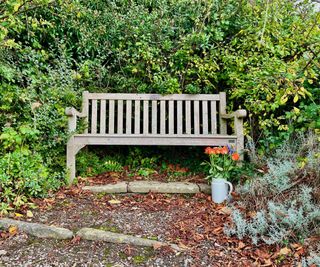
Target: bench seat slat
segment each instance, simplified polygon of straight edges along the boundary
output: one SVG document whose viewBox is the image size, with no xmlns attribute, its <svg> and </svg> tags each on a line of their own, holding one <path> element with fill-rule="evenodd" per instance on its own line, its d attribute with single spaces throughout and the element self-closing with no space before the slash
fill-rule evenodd
<svg viewBox="0 0 320 267">
<path fill-rule="evenodd" d="M 174 135 L 170 136 L 152 135 L 134 135 L 130 136 L 122 135 L 91 135 L 93 134 L 88 135 L 82 134 L 84 135 L 75 135 L 74 138 L 75 142 L 80 145 L 82 144 L 91 145 L 162 145 L 185 146 L 218 146 L 231 145 L 236 143 L 237 136 L 211 136 L 213 135 L 203 136 L 204 135 L 198 136 L 194 135 L 190 136 L 186 139 L 185 136 L 180 136 Z"/>
</svg>

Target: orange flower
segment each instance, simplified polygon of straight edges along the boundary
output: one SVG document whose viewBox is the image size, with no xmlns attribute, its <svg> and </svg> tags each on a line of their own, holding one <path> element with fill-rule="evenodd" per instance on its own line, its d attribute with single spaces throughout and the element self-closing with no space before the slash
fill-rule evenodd
<svg viewBox="0 0 320 267">
<path fill-rule="evenodd" d="M 212 154 L 216 154 L 214 152 L 214 148 L 208 147 L 205 149 L 205 154 L 211 155 Z"/>
<path fill-rule="evenodd" d="M 233 159 L 231 160 L 237 161 L 241 158 L 240 157 L 238 153 L 233 153 L 231 157 Z"/>
<path fill-rule="evenodd" d="M 225 145 L 223 148 L 221 148 L 220 152 L 221 150 L 221 154 L 228 154 L 228 149 Z"/>
<path fill-rule="evenodd" d="M 212 149 L 211 147 L 206 147 L 205 150 L 205 154 L 208 154 L 209 155 Z"/>
</svg>

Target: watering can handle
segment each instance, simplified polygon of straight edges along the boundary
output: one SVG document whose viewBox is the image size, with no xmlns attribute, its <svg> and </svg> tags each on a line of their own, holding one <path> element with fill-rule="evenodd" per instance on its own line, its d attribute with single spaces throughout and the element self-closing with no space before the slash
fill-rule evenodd
<svg viewBox="0 0 320 267">
<path fill-rule="evenodd" d="M 229 197 L 233 191 L 233 187 L 232 183 L 231 183 L 227 181 L 226 182 L 229 186 L 230 188 Z"/>
</svg>

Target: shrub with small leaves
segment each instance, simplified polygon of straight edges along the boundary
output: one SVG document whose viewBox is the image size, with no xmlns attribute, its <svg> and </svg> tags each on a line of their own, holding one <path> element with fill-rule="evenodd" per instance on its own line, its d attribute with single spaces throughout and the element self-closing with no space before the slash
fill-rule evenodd
<svg viewBox="0 0 320 267">
<path fill-rule="evenodd" d="M 229 235 L 235 235 L 241 239 L 245 237 L 250 237 L 255 245 L 261 242 L 269 244 L 281 243 L 289 241 L 300 241 L 306 238 L 319 233 L 320 225 L 320 208 L 319 204 L 320 200 L 316 195 L 320 182 L 320 176 L 318 168 L 320 162 L 318 137 L 310 134 L 307 138 L 302 136 L 295 138 L 293 143 L 287 142 L 280 148 L 274 152 L 273 157 L 267 161 L 268 172 L 261 176 L 257 177 L 248 183 L 240 187 L 238 191 L 241 196 L 241 200 L 237 204 L 246 212 L 241 212 L 240 209 L 234 208 L 232 214 L 232 225 L 225 226 L 225 233 Z"/>
</svg>

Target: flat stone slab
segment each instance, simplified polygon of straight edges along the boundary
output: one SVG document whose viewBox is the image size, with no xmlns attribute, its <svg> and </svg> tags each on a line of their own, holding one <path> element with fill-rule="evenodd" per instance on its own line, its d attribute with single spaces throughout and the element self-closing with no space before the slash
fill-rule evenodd
<svg viewBox="0 0 320 267">
<path fill-rule="evenodd" d="M 73 236 L 73 232 L 67 229 L 53 226 L 49 226 L 41 224 L 36 223 L 32 223 L 15 220 L 4 218 L 5 219 L 0 219 L 0 227 L 7 228 L 11 226 L 15 226 L 20 230 L 29 234 L 35 236 L 39 238 L 46 238 L 65 239 L 71 239 Z"/>
<path fill-rule="evenodd" d="M 201 192 L 208 194 L 211 194 L 211 189 L 210 185 L 204 184 L 200 184 L 185 182 L 169 182 L 169 183 L 153 181 L 135 181 L 131 182 L 121 182 L 114 184 L 101 185 L 91 186 L 84 186 L 83 189 L 89 191 L 96 193 L 108 193 L 112 194 L 117 193 L 147 193 L 151 192 L 164 193 L 170 193 L 195 194 Z"/>
<path fill-rule="evenodd" d="M 189 193 L 193 194 L 201 192 L 200 191 L 199 187 L 197 184 L 185 182 L 175 182 L 165 183 L 153 181 L 133 181 L 135 182 L 130 182 L 128 185 L 128 192 L 137 193 L 147 193 L 151 191 L 152 192 L 163 193 Z"/>
<path fill-rule="evenodd" d="M 96 193 L 127 193 L 128 185 L 128 183 L 126 182 L 118 182 L 120 183 L 112 184 L 103 185 L 91 186 L 85 186 L 84 185 L 83 190 L 87 190 Z"/>
<path fill-rule="evenodd" d="M 154 240 L 127 235 L 119 233 L 116 233 L 108 231 L 100 230 L 92 228 L 81 228 L 76 234 L 76 236 L 78 236 L 83 239 L 87 240 L 96 241 L 103 241 L 111 243 L 124 244 L 129 244 L 137 246 L 141 246 L 152 247 L 157 248 L 163 246 L 170 246 L 174 249 L 176 250 L 180 250 L 180 249 L 177 245 L 161 242 Z"/>
<path fill-rule="evenodd" d="M 207 194 L 209 194 L 210 196 L 211 192 L 211 186 L 207 184 L 198 184 L 199 187 L 201 192 Z"/>
</svg>

